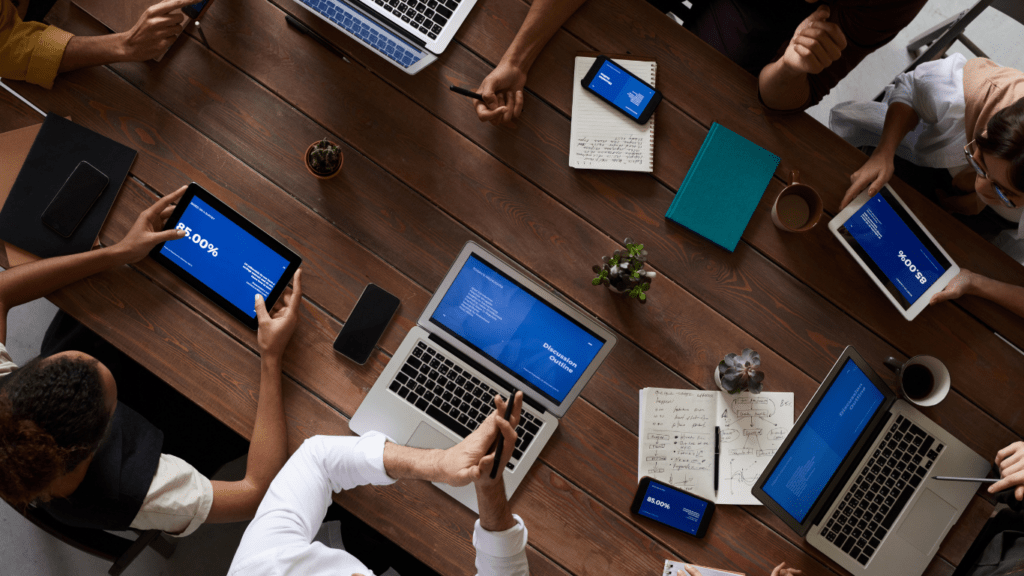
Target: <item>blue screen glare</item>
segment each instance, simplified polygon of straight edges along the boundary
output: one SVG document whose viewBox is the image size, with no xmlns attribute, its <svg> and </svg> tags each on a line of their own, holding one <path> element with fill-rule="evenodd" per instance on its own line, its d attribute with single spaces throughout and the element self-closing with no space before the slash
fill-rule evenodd
<svg viewBox="0 0 1024 576">
<path fill-rule="evenodd" d="M 470 256 L 433 313 L 432 320 L 495 361 L 556 402 L 561 403 L 601 348 L 603 341 L 474 256 Z"/>
<path fill-rule="evenodd" d="M 289 265 L 288 261 L 238 226 L 199 198 L 193 197 L 179 220 L 177 228 L 186 230 L 188 234 L 185 238 L 166 242 L 160 253 L 250 316 L 255 319 L 255 295 L 259 294 L 265 299 L 282 276 Z"/>
<path fill-rule="evenodd" d="M 863 205 L 844 225 L 846 229 L 890 282 L 893 290 L 908 304 L 915 303 L 946 270 L 907 225 L 882 194 L 876 194 Z"/>
<path fill-rule="evenodd" d="M 638 511 L 639 514 L 693 535 L 696 534 L 707 506 L 706 502 L 684 493 L 651 480 Z"/>
<path fill-rule="evenodd" d="M 626 72 L 607 59 L 589 84 L 589 88 L 599 94 L 637 120 L 653 96 L 655 91 Z"/>
<path fill-rule="evenodd" d="M 884 399 L 883 395 L 853 360 L 847 360 L 846 364 L 786 452 L 764 485 L 763 490 L 798 522 L 802 522 Z"/>
</svg>

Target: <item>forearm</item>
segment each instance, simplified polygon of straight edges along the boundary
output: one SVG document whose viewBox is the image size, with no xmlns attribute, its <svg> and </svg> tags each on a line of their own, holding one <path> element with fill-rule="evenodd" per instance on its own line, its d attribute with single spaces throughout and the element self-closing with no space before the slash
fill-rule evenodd
<svg viewBox="0 0 1024 576">
<path fill-rule="evenodd" d="M 261 358 L 261 379 L 256 417 L 247 459 L 246 480 L 258 493 L 257 504 L 272 481 L 287 460 L 287 428 L 283 405 L 281 378 L 282 358 L 277 355 L 266 355 Z"/>
<path fill-rule="evenodd" d="M 993 301 L 1018 315 L 1024 318 L 1024 287 L 1014 285 L 978 275 L 967 289 L 967 293 Z"/>
<path fill-rule="evenodd" d="M 890 158 L 894 157 L 897 149 L 904 138 L 916 127 L 920 120 L 919 115 L 911 106 L 900 102 L 893 102 L 888 108 L 884 122 L 880 141 L 877 147 L 877 153 L 884 153 Z"/>
<path fill-rule="evenodd" d="M 502 60 L 524 71 L 528 71 L 545 45 L 568 18 L 583 4 L 586 0 L 534 0 L 532 5 L 523 23 L 509 47 L 503 56 Z"/>
<path fill-rule="evenodd" d="M 806 73 L 790 68 L 781 58 L 762 69 L 758 79 L 759 91 L 762 102 L 771 109 L 783 111 L 797 109 L 804 105 L 810 97 L 810 86 Z"/>
<path fill-rule="evenodd" d="M 482 528 L 491 532 L 500 532 L 513 527 L 516 523 L 512 515 L 511 508 L 507 500 L 503 480 L 500 479 L 496 482 L 483 487 L 479 483 L 475 485 L 479 512 L 480 524 Z"/>
<path fill-rule="evenodd" d="M 123 33 L 97 36 L 76 36 L 69 41 L 59 68 L 61 73 L 88 67 L 102 65 L 126 60 L 126 52 L 123 41 Z"/>
<path fill-rule="evenodd" d="M 440 481 L 438 462 L 444 451 L 408 447 L 390 442 L 386 442 L 383 455 L 385 471 L 389 477 L 396 480 L 405 479 L 415 479 L 431 481 Z"/>
</svg>

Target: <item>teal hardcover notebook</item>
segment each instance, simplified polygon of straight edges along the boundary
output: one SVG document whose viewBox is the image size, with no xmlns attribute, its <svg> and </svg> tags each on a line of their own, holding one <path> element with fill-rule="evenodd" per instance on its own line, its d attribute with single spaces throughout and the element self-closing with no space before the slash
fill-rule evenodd
<svg viewBox="0 0 1024 576">
<path fill-rule="evenodd" d="M 776 168 L 780 161 L 779 157 L 716 122 L 711 128 L 665 216 L 675 222 L 701 235 L 730 251 L 734 251 Z"/>
</svg>

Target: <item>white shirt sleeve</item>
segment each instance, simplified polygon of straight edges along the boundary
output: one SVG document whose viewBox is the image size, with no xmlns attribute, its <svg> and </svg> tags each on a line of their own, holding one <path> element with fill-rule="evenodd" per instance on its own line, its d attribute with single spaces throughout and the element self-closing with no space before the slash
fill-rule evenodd
<svg viewBox="0 0 1024 576">
<path fill-rule="evenodd" d="M 155 474 L 146 497 L 140 510 L 132 522 L 130 527 L 141 530 L 156 529 L 178 537 L 183 537 L 191 534 L 206 521 L 212 505 L 213 491 L 211 482 L 195 468 L 178 457 L 166 454 L 162 454 Z"/>
<path fill-rule="evenodd" d="M 4 344 L 0 342 L 0 376 L 6 375 L 12 372 L 17 368 Z"/>
<path fill-rule="evenodd" d="M 479 576 L 525 576 L 529 574 L 527 555 L 525 550 L 528 536 L 527 530 L 521 518 L 517 515 L 513 515 L 517 525 L 502 532 L 490 532 L 482 528 L 478 519 L 475 525 L 473 541 L 477 553 L 476 558 L 476 568 Z"/>
</svg>

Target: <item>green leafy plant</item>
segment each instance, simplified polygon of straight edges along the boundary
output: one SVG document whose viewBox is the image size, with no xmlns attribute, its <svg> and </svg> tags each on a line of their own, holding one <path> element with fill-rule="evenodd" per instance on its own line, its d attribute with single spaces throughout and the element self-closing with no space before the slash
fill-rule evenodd
<svg viewBox="0 0 1024 576">
<path fill-rule="evenodd" d="M 760 369 L 760 359 L 759 354 L 751 349 L 747 348 L 738 355 L 734 353 L 727 354 L 717 367 L 721 388 L 732 394 L 747 390 L 755 394 L 761 392 L 763 388 L 764 373 Z"/>
<path fill-rule="evenodd" d="M 308 162 L 312 170 L 318 174 L 324 176 L 331 175 L 339 169 L 340 165 L 341 150 L 339 146 L 331 142 L 325 138 L 313 146 L 308 155 Z"/>
<path fill-rule="evenodd" d="M 603 264 L 593 266 L 593 271 L 598 275 L 591 282 L 596 286 L 603 284 L 615 292 L 622 293 L 643 303 L 647 301 L 647 293 L 657 272 L 643 269 L 647 261 L 648 253 L 643 244 L 634 243 L 630 237 L 623 240 L 626 250 L 616 250 L 612 255 L 602 257 Z"/>
</svg>

